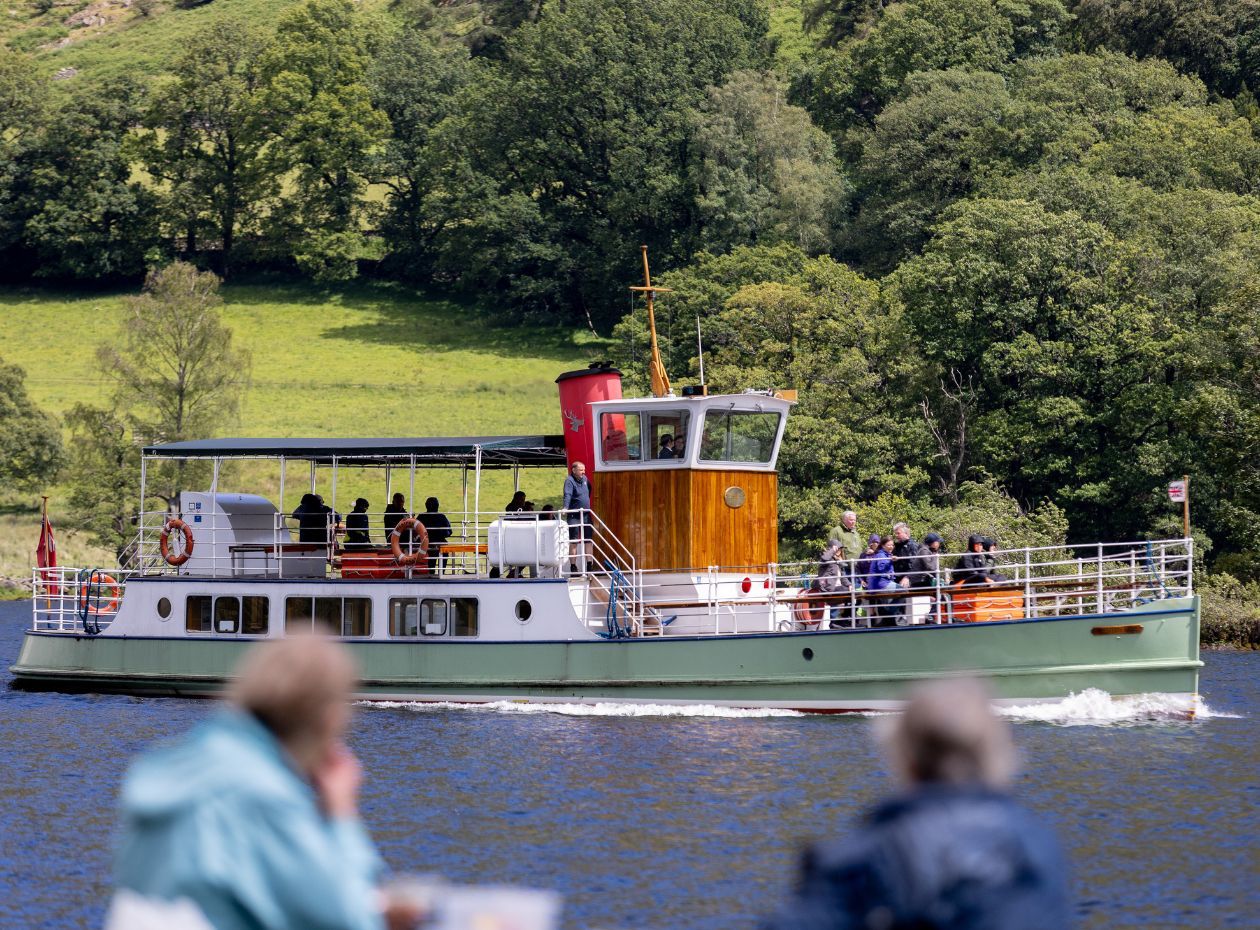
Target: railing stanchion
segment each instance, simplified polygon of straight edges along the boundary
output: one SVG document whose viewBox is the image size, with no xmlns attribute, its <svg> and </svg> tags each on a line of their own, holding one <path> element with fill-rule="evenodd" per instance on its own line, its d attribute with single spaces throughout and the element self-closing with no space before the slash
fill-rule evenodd
<svg viewBox="0 0 1260 930">
<path fill-rule="evenodd" d="M 1027 613 L 1029 619 L 1035 618 L 1035 610 L 1033 600 L 1031 580 L 1031 549 L 1025 546 L 1024 553 L 1025 558 L 1023 571 L 1024 577 L 1024 600 Z"/>
<path fill-rule="evenodd" d="M 1103 543 L 1097 543 L 1096 588 L 1096 613 L 1105 613 L 1103 601 L 1104 594 L 1103 579 Z"/>
</svg>

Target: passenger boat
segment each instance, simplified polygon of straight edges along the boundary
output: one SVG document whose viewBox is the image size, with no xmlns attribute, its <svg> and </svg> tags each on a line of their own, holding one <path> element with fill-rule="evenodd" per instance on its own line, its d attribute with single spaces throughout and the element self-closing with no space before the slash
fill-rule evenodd
<svg viewBox="0 0 1260 930">
<path fill-rule="evenodd" d="M 894 710 L 913 681 L 962 673 L 986 676 L 1000 701 L 1018 704 L 1057 699 L 1093 687 L 1117 696 L 1156 692 L 1181 696 L 1192 711 L 1198 673 L 1199 604 L 1193 592 L 1192 539 L 1021 549 L 1000 553 L 1005 583 L 958 588 L 948 583 L 954 556 L 942 556 L 932 584 L 882 601 L 853 589 L 823 596 L 810 584 L 818 565 L 779 562 L 776 462 L 794 397 L 768 390 L 710 396 L 703 389 L 626 399 L 617 370 L 599 363 L 558 377 L 563 435 L 392 439 L 210 439 L 145 447 L 141 459 L 142 495 L 148 469 L 176 461 L 209 463 L 209 488 L 179 494 L 178 512 L 142 511 L 135 541 L 118 569 L 36 568 L 32 620 L 12 675 L 14 688 L 204 696 L 220 691 L 245 650 L 258 641 L 317 629 L 341 638 L 362 664 L 362 699 L 398 701 L 702 704 L 830 712 Z M 402 489 L 412 507 L 429 468 L 456 469 L 464 492 L 447 540 L 421 553 L 421 528 L 401 519 L 387 538 L 381 512 L 371 514 L 372 543 L 355 548 L 332 522 L 307 540 L 287 511 L 298 494 L 330 486 L 335 511 L 339 473 L 375 469 L 386 497 Z M 480 500 L 483 474 L 492 469 L 526 470 L 551 468 L 558 493 L 565 468 L 579 460 L 591 471 L 590 510 L 507 514 L 486 511 Z M 268 458 L 280 468 L 277 500 L 220 486 L 224 464 Z M 298 490 L 284 483 L 296 462 L 305 479 Z M 657 457 L 667 435 L 674 438 L 674 456 Z M 892 612 L 897 625 L 872 624 Z"/>
</svg>

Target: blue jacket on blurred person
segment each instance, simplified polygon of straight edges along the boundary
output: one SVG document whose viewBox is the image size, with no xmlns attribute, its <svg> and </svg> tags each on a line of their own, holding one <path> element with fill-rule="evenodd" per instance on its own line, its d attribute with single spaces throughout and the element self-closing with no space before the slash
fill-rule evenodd
<svg viewBox="0 0 1260 930">
<path fill-rule="evenodd" d="M 842 930 L 877 927 L 892 930 L 1057 930 L 1070 926 L 1065 864 L 1056 837 L 1007 795 L 978 786 L 972 788 L 935 785 L 878 805 L 851 840 L 815 846 L 805 854 L 801 886 L 797 898 L 769 925 L 776 930 Z"/>
<path fill-rule="evenodd" d="M 186 898 L 198 906 L 216 930 L 322 930 L 380 930 L 384 925 L 373 881 L 383 865 L 358 818 L 330 818 L 323 813 L 316 793 L 276 737 L 251 714 L 232 708 L 215 714 L 178 742 L 146 754 L 131 768 L 122 791 L 123 833 L 116 867 L 118 884 L 148 898 L 171 900 Z"/>
</svg>

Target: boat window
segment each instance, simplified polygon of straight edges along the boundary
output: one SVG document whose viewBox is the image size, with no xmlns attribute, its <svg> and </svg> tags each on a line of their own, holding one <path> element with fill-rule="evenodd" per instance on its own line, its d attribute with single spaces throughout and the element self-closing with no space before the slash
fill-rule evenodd
<svg viewBox="0 0 1260 930">
<path fill-rule="evenodd" d="M 269 599 L 265 596 L 246 595 L 242 597 L 241 633 L 247 635 L 264 635 L 268 632 L 269 618 Z"/>
<path fill-rule="evenodd" d="M 158 601 L 156 607 L 158 615 L 161 620 L 167 620 L 171 616 L 172 606 L 171 601 L 166 597 L 161 597 Z"/>
<path fill-rule="evenodd" d="M 474 598 L 451 598 L 452 635 L 458 637 L 474 637 L 478 635 L 478 601 Z"/>
<path fill-rule="evenodd" d="M 704 423 L 699 459 L 705 461 L 769 464 L 772 459 L 780 418 L 780 413 L 714 409 L 707 412 Z"/>
<path fill-rule="evenodd" d="M 343 614 L 340 634 L 344 637 L 371 637 L 371 598 L 345 598 L 343 602 Z"/>
<path fill-rule="evenodd" d="M 389 636 L 398 638 L 407 637 L 417 637 L 419 633 L 419 620 L 418 601 L 414 598 L 391 598 L 389 604 Z"/>
<path fill-rule="evenodd" d="M 605 462 L 622 461 L 641 461 L 642 455 L 640 415 L 636 412 L 630 413 L 603 413 L 601 417 L 600 430 L 603 458 Z"/>
<path fill-rule="evenodd" d="M 336 635 L 340 633 L 342 622 L 340 598 L 313 598 L 313 608 L 314 628 L 317 632 L 325 634 Z"/>
<path fill-rule="evenodd" d="M 290 597 L 286 599 L 285 628 L 285 633 L 310 632 L 312 628 L 312 597 Z"/>
<path fill-rule="evenodd" d="M 371 600 L 367 598 L 290 597 L 286 599 L 286 612 L 285 627 L 286 633 L 309 632 L 313 629 L 318 632 L 347 637 L 367 637 L 371 635 Z"/>
<path fill-rule="evenodd" d="M 214 611 L 214 632 L 222 634 L 235 634 L 239 631 L 241 605 L 237 596 L 215 598 Z"/>
<path fill-rule="evenodd" d="M 685 457 L 685 453 L 689 415 L 688 411 L 666 411 L 664 412 L 653 412 L 648 415 L 648 434 L 647 438 L 653 459 L 681 459 Z M 667 436 L 673 440 L 673 453 L 671 456 L 664 448 L 664 441 Z"/>
<path fill-rule="evenodd" d="M 212 631 L 211 609 L 212 599 L 209 595 L 192 595 L 187 598 L 186 607 L 186 631 L 193 633 L 207 633 Z"/>
<path fill-rule="evenodd" d="M 444 599 L 426 599 L 421 602 L 421 625 L 422 633 L 426 636 L 440 636 L 445 635 L 447 627 L 448 605 Z"/>
</svg>

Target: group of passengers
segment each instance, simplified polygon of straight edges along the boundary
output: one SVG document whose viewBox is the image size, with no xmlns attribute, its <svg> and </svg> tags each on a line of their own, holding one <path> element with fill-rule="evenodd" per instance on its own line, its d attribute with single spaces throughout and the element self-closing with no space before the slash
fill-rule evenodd
<svg viewBox="0 0 1260 930">
<path fill-rule="evenodd" d="M 991 584 L 1007 580 L 997 569 L 997 545 L 994 539 L 977 534 L 968 537 L 967 550 L 950 570 L 942 565 L 943 539 L 939 533 L 929 531 L 921 544 L 913 538 L 907 523 L 897 522 L 891 535 L 870 534 L 864 542 L 857 528 L 857 514 L 850 510 L 843 514 L 840 526 L 835 528 L 819 559 L 819 572 L 813 587 L 820 593 L 831 595 L 865 592 L 863 611 L 873 626 L 903 625 L 910 622 L 907 613 L 907 597 L 921 596 L 927 604 L 927 617 L 939 617 L 938 586 Z M 831 625 L 836 626 L 844 607 L 839 599 L 830 608 Z"/>
<path fill-rule="evenodd" d="M 392 533 L 397 529 L 400 522 L 413 516 L 405 506 L 405 494 L 395 493 L 383 513 L 383 545 L 372 540 L 369 516 L 370 502 L 364 497 L 356 498 L 352 511 L 343 518 L 324 502 L 321 495 L 307 492 L 291 515 L 298 524 L 300 542 L 328 545 L 339 531 L 344 530 L 344 550 L 351 552 L 373 551 L 380 545 L 390 546 Z M 452 528 L 448 517 L 442 512 L 437 497 L 428 497 L 425 503 L 425 512 L 414 516 L 425 529 L 428 537 L 430 564 L 435 564 L 441 547 L 451 536 Z M 399 532 L 401 546 L 405 549 L 414 544 L 415 534 L 410 528 Z"/>
</svg>

